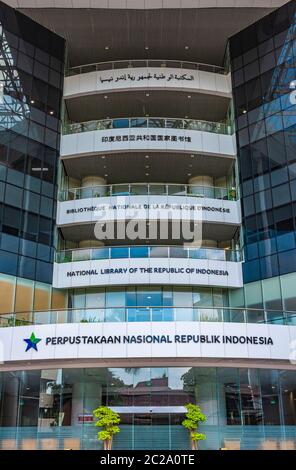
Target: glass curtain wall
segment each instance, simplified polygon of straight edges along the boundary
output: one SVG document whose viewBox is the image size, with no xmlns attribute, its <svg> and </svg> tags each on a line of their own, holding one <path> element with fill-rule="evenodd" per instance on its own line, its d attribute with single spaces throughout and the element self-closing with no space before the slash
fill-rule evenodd
<svg viewBox="0 0 296 470">
<path fill-rule="evenodd" d="M 152 448 L 169 448 L 189 448 L 188 435 L 181 425 L 187 403 L 197 403 L 208 418 L 202 427 L 208 439 L 202 444 L 203 448 L 221 448 L 229 439 L 228 446 L 234 445 L 243 448 L 259 448 L 270 445 L 274 448 L 296 444 L 296 371 L 254 369 L 185 367 L 181 368 L 102 368 L 41 370 L 6 372 L 1 373 L 0 430 L 0 445 L 3 449 L 13 443 L 19 448 L 50 448 L 55 446 L 61 448 L 70 445 L 74 448 L 98 448 L 92 412 L 98 406 L 105 405 L 115 408 L 121 415 L 121 431 L 114 441 L 115 448 Z"/>
</svg>

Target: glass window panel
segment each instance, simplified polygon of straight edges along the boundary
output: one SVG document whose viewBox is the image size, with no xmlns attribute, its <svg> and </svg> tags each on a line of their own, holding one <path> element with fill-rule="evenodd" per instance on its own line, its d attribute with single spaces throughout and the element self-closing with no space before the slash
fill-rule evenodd
<svg viewBox="0 0 296 470">
<path fill-rule="evenodd" d="M 241 411 L 240 390 L 238 369 L 230 368 L 218 368 L 217 371 L 218 400 L 220 413 L 219 420 L 219 425 L 241 425 Z"/>
<path fill-rule="evenodd" d="M 129 256 L 129 248 L 127 247 L 114 247 L 110 248 L 110 255 L 111 259 L 128 258 Z"/>
<path fill-rule="evenodd" d="M 263 297 L 264 305 L 266 309 L 272 309 L 270 310 L 277 309 L 282 309 L 281 293 L 281 289 L 280 282 L 279 278 L 275 277 L 276 278 L 266 279 L 262 281 Z"/>
<path fill-rule="evenodd" d="M 29 311 L 33 310 L 33 302 L 34 296 L 33 298 L 34 290 L 34 283 L 30 280 L 22 279 L 18 279 L 17 282 L 16 286 L 15 305 L 15 310 L 16 312 Z"/>
<path fill-rule="evenodd" d="M 240 396 L 241 404 L 242 420 L 242 424 L 246 426 L 253 425 L 263 425 L 263 413 L 261 397 L 261 392 L 258 373 L 257 369 L 240 369 Z"/>
<path fill-rule="evenodd" d="M 133 258 L 147 258 L 149 253 L 149 248 L 146 246 L 134 246 L 130 247 L 130 257 Z"/>
<path fill-rule="evenodd" d="M 296 273 L 290 273 L 280 277 L 281 288 L 284 305 L 284 310 L 289 310 L 296 311 L 296 293 L 295 289 L 296 283 Z"/>
<path fill-rule="evenodd" d="M 288 426 L 295 426 L 296 422 L 295 398 L 296 396 L 296 375 L 294 371 L 281 371 L 279 375 L 280 383 L 281 396 L 282 406 L 282 411 L 284 424 Z"/>
<path fill-rule="evenodd" d="M 255 282 L 254 283 L 250 283 L 248 284 L 244 285 L 246 306 L 256 308 L 256 307 L 263 308 L 263 300 L 261 284 L 260 282 Z"/>
<path fill-rule="evenodd" d="M 278 385 L 278 371 L 274 370 L 265 370 L 259 369 L 259 374 L 260 378 L 261 388 L 262 403 L 263 413 L 264 425 L 279 425 L 280 423 Z"/>
<path fill-rule="evenodd" d="M 162 306 L 162 294 L 160 290 L 153 290 L 153 288 L 147 288 L 144 290 L 137 290 L 137 305 L 142 306 Z"/>
<path fill-rule="evenodd" d="M 189 287 L 188 289 L 184 288 L 183 289 L 179 288 L 175 288 L 173 291 L 173 305 L 176 307 L 188 307 L 192 308 L 193 302 L 192 295 L 192 291 Z"/>
<path fill-rule="evenodd" d="M 35 285 L 34 294 L 34 310 L 46 310 L 50 309 L 51 291 L 51 286 L 46 284 L 38 283 L 36 281 Z"/>
<path fill-rule="evenodd" d="M 106 308 L 117 307 L 121 307 L 125 306 L 125 292 L 123 291 L 119 288 L 110 288 L 110 290 L 106 292 Z"/>
<path fill-rule="evenodd" d="M 0 296 L 1 300 L 0 305 L 0 313 L 14 312 L 15 289 L 16 280 L 15 278 L 11 276 L 7 276 L 4 274 L 0 274 Z"/>
<path fill-rule="evenodd" d="M 86 299 L 86 308 L 104 308 L 105 306 L 105 293 L 104 289 L 97 289 L 95 290 L 91 289 L 87 289 L 85 293 Z"/>
</svg>

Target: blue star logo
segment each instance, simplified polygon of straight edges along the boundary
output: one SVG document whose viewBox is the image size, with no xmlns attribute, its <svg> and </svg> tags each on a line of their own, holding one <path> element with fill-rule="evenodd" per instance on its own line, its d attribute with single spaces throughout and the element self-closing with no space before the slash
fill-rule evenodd
<svg viewBox="0 0 296 470">
<path fill-rule="evenodd" d="M 25 352 L 29 351 L 31 348 L 35 350 L 36 351 L 38 351 L 37 346 L 37 345 L 41 340 L 40 338 L 36 338 L 34 333 L 32 333 L 29 339 L 24 339 L 24 340 L 27 344 L 27 346 Z"/>
</svg>

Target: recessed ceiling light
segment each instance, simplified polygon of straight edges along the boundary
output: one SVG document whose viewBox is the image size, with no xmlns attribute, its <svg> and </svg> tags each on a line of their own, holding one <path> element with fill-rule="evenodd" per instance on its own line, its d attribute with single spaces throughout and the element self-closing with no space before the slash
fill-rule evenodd
<svg viewBox="0 0 296 470">
<path fill-rule="evenodd" d="M 149 114 L 144 115 L 147 117 L 149 117 Z"/>
<path fill-rule="evenodd" d="M 188 119 L 188 116 L 186 114 L 185 119 Z"/>
<path fill-rule="evenodd" d="M 246 114 L 247 112 L 247 110 L 245 108 L 243 111 L 243 114 Z"/>
<path fill-rule="evenodd" d="M 106 158 L 103 154 L 103 156 L 101 156 L 101 159 L 105 159 Z"/>
<path fill-rule="evenodd" d="M 54 111 L 52 110 L 48 113 L 51 115 L 55 114 L 54 113 Z"/>
<path fill-rule="evenodd" d="M 148 299 L 151 299 L 151 296 L 147 296 Z"/>
<path fill-rule="evenodd" d="M 146 176 L 149 176 L 149 173 L 145 173 Z"/>
<path fill-rule="evenodd" d="M 191 99 L 191 95 L 188 95 L 188 99 Z"/>
<path fill-rule="evenodd" d="M 109 46 L 106 45 L 105 48 L 105 50 L 109 50 Z"/>
<path fill-rule="evenodd" d="M 149 46 L 145 46 L 145 50 L 149 50 Z"/>
<path fill-rule="evenodd" d="M 150 95 L 150 93 L 146 93 L 146 97 L 149 97 Z"/>
<path fill-rule="evenodd" d="M 193 165 L 191 164 L 189 164 L 189 168 L 192 168 Z"/>
<path fill-rule="evenodd" d="M 34 104 L 35 102 L 32 98 L 30 101 L 31 104 Z"/>
<path fill-rule="evenodd" d="M 287 390 L 284 390 L 285 394 L 286 393 L 290 390 L 285 389 Z"/>
<path fill-rule="evenodd" d="M 104 165 L 103 168 L 106 169 L 107 167 L 107 165 Z"/>
<path fill-rule="evenodd" d="M 277 387 L 273 386 L 270 388 L 274 389 Z"/>
<path fill-rule="evenodd" d="M 148 169 L 150 168 L 150 165 L 146 165 L 145 168 Z"/>
<path fill-rule="evenodd" d="M 148 159 L 149 159 L 149 155 L 145 155 L 145 158 Z"/>
<path fill-rule="evenodd" d="M 106 95 L 104 95 L 104 99 L 108 99 L 108 96 Z"/>
<path fill-rule="evenodd" d="M 191 176 L 192 174 L 193 173 L 188 173 L 187 176 Z"/>
<path fill-rule="evenodd" d="M 189 48 L 189 46 L 187 44 L 185 47 L 185 50 L 188 50 Z"/>
<path fill-rule="evenodd" d="M 104 177 L 108 177 L 108 174 L 105 174 Z"/>
<path fill-rule="evenodd" d="M 196 156 L 193 154 L 191 154 L 190 157 L 193 158 Z"/>
</svg>

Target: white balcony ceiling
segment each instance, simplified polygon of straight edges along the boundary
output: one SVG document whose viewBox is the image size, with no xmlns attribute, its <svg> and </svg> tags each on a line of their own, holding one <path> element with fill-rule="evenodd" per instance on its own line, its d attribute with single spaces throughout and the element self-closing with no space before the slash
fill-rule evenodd
<svg viewBox="0 0 296 470">
<path fill-rule="evenodd" d="M 6 3 L 18 8 L 27 15 L 64 37 L 67 41 L 70 65 L 74 66 L 89 63 L 119 59 L 146 58 L 173 59 L 195 61 L 222 65 L 227 41 L 229 37 L 286 2 L 269 0 L 202 0 L 196 1 L 156 0 L 152 1 L 130 0 L 111 0 L 107 1 L 97 0 L 7 0 Z"/>
<path fill-rule="evenodd" d="M 133 91 L 131 92 L 125 92 L 109 93 L 107 99 L 101 94 L 74 98 L 66 101 L 66 106 L 70 120 L 77 122 L 99 119 L 126 117 L 143 117 L 147 116 L 156 117 L 171 117 L 195 119 L 199 119 L 218 122 L 225 119 L 229 103 L 229 99 L 218 96 L 213 96 L 200 93 L 191 93 L 167 91 L 149 91 L 149 98 L 144 91 Z"/>
<path fill-rule="evenodd" d="M 63 161 L 67 175 L 71 176 L 80 180 L 85 176 L 92 175 L 104 176 L 106 174 L 111 175 L 106 177 L 107 183 L 152 182 L 159 182 L 187 184 L 190 176 L 199 175 L 209 175 L 217 178 L 225 176 L 230 172 L 235 160 L 232 158 L 224 158 L 211 156 L 197 155 L 193 158 L 188 154 L 164 152 L 160 153 L 154 152 L 149 152 L 149 159 L 146 158 L 147 152 L 131 152 L 133 153 L 110 154 L 102 158 L 102 156 L 84 156 L 80 158 L 65 158 Z M 148 171 L 149 175 L 145 176 Z M 128 172 L 125 170 L 129 168 Z"/>
<path fill-rule="evenodd" d="M 215 223 L 203 222 L 202 229 L 202 237 L 204 240 L 209 239 L 219 241 L 228 241 L 234 238 L 239 229 L 237 224 L 231 224 Z M 78 242 L 82 240 L 96 240 L 94 233 L 94 224 L 78 224 L 76 225 L 72 225 L 60 227 L 59 229 L 64 239 L 68 241 Z M 114 239 L 109 238 L 108 240 L 104 240 L 104 245 L 116 246 L 123 245 L 146 245 L 145 240 L 141 239 L 137 239 L 132 241 L 127 238 L 121 240 L 116 238 Z M 157 245 L 161 245 L 165 246 L 170 245 L 181 245 L 186 241 L 182 239 L 177 241 L 172 239 L 170 236 L 164 240 L 159 239 L 157 240 L 152 240 L 146 244 Z M 170 223 L 168 229 L 170 235 L 171 232 L 171 225 Z"/>
</svg>

